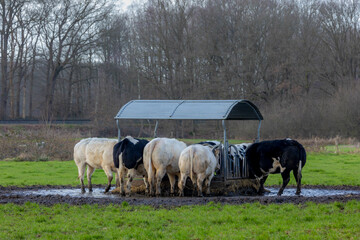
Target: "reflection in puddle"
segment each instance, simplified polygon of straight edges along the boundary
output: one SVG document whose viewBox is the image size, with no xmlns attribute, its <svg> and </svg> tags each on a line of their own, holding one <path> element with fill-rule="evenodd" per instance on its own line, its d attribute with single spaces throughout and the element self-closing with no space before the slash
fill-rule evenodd
<svg viewBox="0 0 360 240">
<path fill-rule="evenodd" d="M 308 197 L 315 197 L 334 196 L 345 195 L 356 194 L 360 194 L 360 190 L 342 190 L 322 189 L 310 189 L 302 188 L 301 191 L 301 196 Z M 284 192 L 283 192 L 282 196 L 295 196 L 296 188 L 285 188 Z M 265 194 L 265 196 L 277 196 L 278 188 L 266 188 L 272 192 Z"/>
<path fill-rule="evenodd" d="M 82 197 L 93 198 L 117 198 L 121 197 L 118 194 L 104 193 L 104 188 L 94 188 L 92 193 L 87 192 L 84 194 L 82 194 L 80 189 L 58 189 L 36 190 L 15 191 L 11 194 L 24 195 L 53 196 L 57 195 L 78 198 Z M 301 196 L 306 197 L 314 197 L 335 196 L 356 194 L 360 194 L 360 190 L 342 190 L 320 189 L 309 189 L 303 188 L 302 191 Z M 296 188 L 286 188 L 281 196 L 295 196 Z M 277 196 L 278 188 L 266 188 L 272 192 L 266 193 L 265 196 Z"/>
<path fill-rule="evenodd" d="M 104 194 L 104 188 L 93 188 L 93 192 L 91 193 L 87 192 L 83 194 L 82 194 L 80 189 L 56 189 L 38 190 L 34 190 L 18 191 L 14 192 L 15 194 L 22 195 L 34 195 L 47 196 L 56 195 L 72 197 L 77 197 L 102 198 L 115 198 L 120 196 L 118 195 L 117 195 L 109 193 Z M 110 191 L 112 190 L 111 188 Z"/>
</svg>

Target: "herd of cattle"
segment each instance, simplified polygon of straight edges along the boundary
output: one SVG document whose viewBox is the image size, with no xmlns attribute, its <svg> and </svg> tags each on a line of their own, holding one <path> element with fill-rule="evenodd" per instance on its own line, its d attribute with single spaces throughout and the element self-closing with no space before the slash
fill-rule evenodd
<svg viewBox="0 0 360 240">
<path fill-rule="evenodd" d="M 126 185 L 127 189 L 126 194 L 130 196 L 132 180 L 136 176 L 143 176 L 147 194 L 151 196 L 161 196 L 161 180 L 167 174 L 171 185 L 170 194 L 175 194 L 176 175 L 178 179 L 179 196 L 184 196 L 184 186 L 189 176 L 199 196 L 203 196 L 202 187 L 205 183 L 206 194 L 210 194 L 210 185 L 215 172 L 220 169 L 222 145 L 219 141 L 207 141 L 187 146 L 184 142 L 175 139 L 163 138 L 156 138 L 150 141 L 127 136 L 119 142 L 113 139 L 101 138 L 86 138 L 77 143 L 74 148 L 74 160 L 78 168 L 78 172 L 81 185 L 81 191 L 85 194 L 84 176 L 87 165 L 88 191 L 92 191 L 91 177 L 95 169 L 103 169 L 108 178 L 108 182 L 105 192 L 109 191 L 113 177 L 113 171 L 116 177 L 116 187 L 120 187 L 120 194 L 125 196 L 124 181 L 125 177 L 129 178 Z M 297 195 L 301 194 L 301 171 L 306 162 L 306 152 L 302 145 L 295 140 L 285 139 L 248 144 L 241 144 L 230 147 L 228 153 L 231 160 L 237 153 L 243 159 L 245 158 L 249 168 L 250 178 L 257 180 L 260 186 L 257 192 L 261 193 L 265 192 L 264 184 L 269 174 L 282 173 L 283 183 L 278 193 L 280 196 L 290 180 L 290 174 L 292 170 L 297 184 Z"/>
</svg>

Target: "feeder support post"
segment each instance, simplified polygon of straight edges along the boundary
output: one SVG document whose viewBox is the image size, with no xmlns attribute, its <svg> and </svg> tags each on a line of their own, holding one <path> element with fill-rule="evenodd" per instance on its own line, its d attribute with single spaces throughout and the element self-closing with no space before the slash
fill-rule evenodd
<svg viewBox="0 0 360 240">
<path fill-rule="evenodd" d="M 119 123 L 119 119 L 116 119 L 116 122 L 118 130 L 118 142 L 120 142 L 121 136 L 120 126 Z"/>
<path fill-rule="evenodd" d="M 228 155 L 227 150 L 228 152 L 228 146 L 226 130 L 225 120 L 222 120 L 222 124 L 224 132 L 224 143 L 223 154 L 223 158 L 224 164 L 222 166 L 225 168 L 222 170 L 224 175 L 224 179 L 227 180 L 228 161 Z"/>
<path fill-rule="evenodd" d="M 260 140 L 260 132 L 261 124 L 261 120 L 259 120 L 258 130 L 257 133 L 257 137 L 255 142 L 259 142 Z"/>
<path fill-rule="evenodd" d="M 158 137 L 157 136 L 158 120 L 156 120 L 156 122 L 154 132 L 154 138 Z"/>
</svg>

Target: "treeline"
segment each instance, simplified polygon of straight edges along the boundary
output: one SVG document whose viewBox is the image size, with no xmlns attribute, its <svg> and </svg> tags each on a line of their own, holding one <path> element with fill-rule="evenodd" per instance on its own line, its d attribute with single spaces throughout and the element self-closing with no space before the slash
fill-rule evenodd
<svg viewBox="0 0 360 240">
<path fill-rule="evenodd" d="M 263 113 L 265 120 L 261 127 L 264 138 L 285 137 L 341 136 L 360 138 L 360 83 L 360 1 L 344 1 L 220 0 L 148 0 L 134 4 L 125 12 L 120 12 L 120 6 L 115 2 L 103 0 L 1 0 L 0 4 L 1 28 L 1 71 L 0 119 L 37 118 L 47 120 L 55 119 L 92 118 L 99 128 L 116 127 L 113 118 L 122 105 L 133 99 L 247 99 L 253 101 Z M 257 124 L 232 123 L 234 128 L 245 126 L 238 135 L 233 131 L 233 137 L 250 137 L 256 130 Z M 181 123 L 181 130 L 173 134 L 186 137 L 195 131 L 195 123 Z M 133 134 L 145 132 L 131 127 L 126 133 Z M 176 130 L 177 126 L 169 124 L 165 127 Z"/>
</svg>

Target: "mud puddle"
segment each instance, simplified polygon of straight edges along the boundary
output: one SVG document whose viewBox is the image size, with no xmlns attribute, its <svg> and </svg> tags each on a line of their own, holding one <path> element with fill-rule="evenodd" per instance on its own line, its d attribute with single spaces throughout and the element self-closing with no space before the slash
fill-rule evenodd
<svg viewBox="0 0 360 240">
<path fill-rule="evenodd" d="M 301 191 L 301 196 L 306 197 L 319 197 L 336 196 L 347 195 L 356 194 L 360 194 L 360 190 L 344 190 L 324 189 L 304 189 L 304 187 Z M 288 196 L 294 196 L 296 191 L 296 188 L 286 188 L 283 193 L 282 195 L 283 197 Z M 279 189 L 277 188 L 267 188 L 270 192 L 265 194 L 264 196 L 275 197 L 276 197 Z"/>
<path fill-rule="evenodd" d="M 104 186 L 97 186 L 93 188 L 93 192 L 82 194 L 80 188 L 76 187 L 62 186 L 31 186 L 23 188 L 17 187 L 0 187 L 0 203 L 10 203 L 23 204 L 27 202 L 33 202 L 46 205 L 61 204 L 65 203 L 72 205 L 95 204 L 107 205 L 108 204 L 121 204 L 125 201 L 131 205 L 147 205 L 157 207 L 173 207 L 187 205 L 202 205 L 211 202 L 226 204 L 238 204 L 258 202 L 262 204 L 268 204 L 273 203 L 280 204 L 285 203 L 302 204 L 310 201 L 317 203 L 327 203 L 336 201 L 343 202 L 354 200 L 360 201 L 360 187 L 340 186 L 307 186 L 303 188 L 301 196 L 295 196 L 296 188 L 292 187 L 286 188 L 282 196 L 277 197 L 278 187 L 268 187 L 269 193 L 262 196 L 254 195 L 248 196 L 242 195 L 220 196 L 196 197 L 147 197 L 142 194 L 135 194 L 130 197 L 123 197 L 117 194 L 104 193 Z"/>
<path fill-rule="evenodd" d="M 60 189 L 40 189 L 34 190 L 14 191 L 8 194 L 13 195 L 19 195 L 28 196 L 32 195 L 39 196 L 55 196 L 57 195 L 65 197 L 82 198 L 104 198 L 115 199 L 121 197 L 117 194 L 111 194 L 112 188 L 109 193 L 104 193 L 104 188 L 93 188 L 93 192 L 87 192 L 83 194 L 81 193 L 80 189 L 66 189 L 62 188 Z M 355 195 L 360 194 L 360 190 L 323 189 L 313 188 L 315 189 L 302 189 L 301 196 L 306 197 L 323 197 L 332 196 L 351 195 Z M 282 197 L 290 196 L 294 196 L 297 188 L 286 188 L 283 193 Z M 272 188 L 266 188 L 270 191 L 263 196 L 270 197 L 277 197 L 277 193 L 279 189 L 271 187 Z M 234 195 L 231 196 L 234 197 Z"/>
<path fill-rule="evenodd" d="M 31 195 L 46 196 L 55 196 L 55 195 L 79 198 L 81 197 L 90 198 L 115 198 L 119 196 L 109 193 L 104 193 L 104 188 L 93 188 L 93 192 L 87 192 L 83 194 L 82 194 L 80 189 L 46 189 L 32 190 L 18 191 L 14 191 L 13 194 L 18 195 L 22 195 L 27 196 Z M 114 189 L 110 189 L 111 192 Z"/>
</svg>

